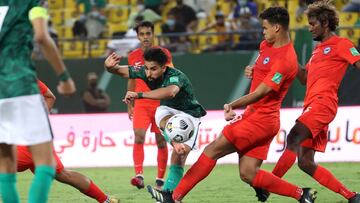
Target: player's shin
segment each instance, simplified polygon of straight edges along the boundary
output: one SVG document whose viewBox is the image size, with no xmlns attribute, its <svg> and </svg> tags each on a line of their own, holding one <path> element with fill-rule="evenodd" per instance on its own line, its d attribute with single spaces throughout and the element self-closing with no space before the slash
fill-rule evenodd
<svg viewBox="0 0 360 203">
<path fill-rule="evenodd" d="M 296 153 L 288 149 L 285 149 L 285 150 L 279 159 L 277 163 L 272 172 L 272 173 L 278 177 L 282 178 L 286 173 L 292 166 L 295 163 L 296 159 Z"/>
<path fill-rule="evenodd" d="M 16 187 L 16 174 L 10 173 L 0 173 L 0 195 L 2 198 L 3 202 L 7 202 L 18 203 L 20 202 L 18 193 Z"/>
<path fill-rule="evenodd" d="M 209 157 L 204 154 L 206 153 L 202 153 L 198 160 L 194 163 L 194 165 L 190 168 L 182 179 L 179 184 L 173 192 L 173 199 L 176 200 L 180 200 L 198 183 L 206 177 L 208 176 L 215 166 L 216 164 L 216 160 L 212 159 Z"/>
<path fill-rule="evenodd" d="M 52 182 L 55 176 L 55 169 L 53 166 L 43 165 L 39 165 L 41 166 L 36 166 L 35 171 L 35 176 L 31 185 L 29 193 L 29 203 L 43 203 L 47 202 L 48 196 Z"/>
</svg>

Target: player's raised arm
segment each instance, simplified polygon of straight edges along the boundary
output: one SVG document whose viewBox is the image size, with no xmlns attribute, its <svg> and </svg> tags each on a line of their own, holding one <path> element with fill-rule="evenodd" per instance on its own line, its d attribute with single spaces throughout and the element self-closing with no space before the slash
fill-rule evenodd
<svg viewBox="0 0 360 203">
<path fill-rule="evenodd" d="M 230 103 L 229 106 L 233 109 L 239 108 L 254 103 L 258 101 L 264 97 L 272 91 L 272 88 L 262 82 L 254 91 L 248 94 L 243 96 L 236 100 Z"/>
<path fill-rule="evenodd" d="M 151 91 L 145 92 L 136 92 L 128 91 L 123 100 L 124 102 L 128 104 L 135 99 L 147 99 L 160 100 L 171 99 L 175 97 L 180 90 L 180 88 L 176 85 L 170 85 L 168 86 L 163 88 L 159 88 Z"/>
<path fill-rule="evenodd" d="M 129 78 L 129 73 L 128 66 L 126 65 L 118 65 L 121 59 L 121 57 L 115 53 L 111 53 L 107 58 L 104 63 L 104 66 L 107 71 L 113 74 L 116 74 L 120 76 L 125 78 Z"/>
<path fill-rule="evenodd" d="M 306 85 L 307 79 L 307 73 L 306 69 L 299 64 L 298 65 L 298 70 L 297 77 L 300 82 L 302 85 Z"/>
<path fill-rule="evenodd" d="M 60 82 L 58 86 L 58 92 L 63 95 L 69 95 L 74 94 L 76 90 L 75 85 L 61 58 L 60 54 L 54 42 L 51 38 L 48 31 L 47 23 L 48 17 L 47 10 L 42 7 L 35 7 L 30 10 L 29 14 L 29 18 L 32 24 L 34 32 L 34 39 L 39 45 L 44 56 L 49 62 L 55 71 L 59 78 Z"/>
</svg>

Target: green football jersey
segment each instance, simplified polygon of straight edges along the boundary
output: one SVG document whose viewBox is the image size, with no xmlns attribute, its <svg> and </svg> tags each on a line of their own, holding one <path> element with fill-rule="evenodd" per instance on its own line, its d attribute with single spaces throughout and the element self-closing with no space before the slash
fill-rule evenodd
<svg viewBox="0 0 360 203">
<path fill-rule="evenodd" d="M 160 101 L 160 104 L 166 106 L 182 111 L 191 115 L 198 118 L 206 115 L 206 111 L 204 109 L 197 100 L 194 94 L 192 85 L 190 81 L 186 75 L 179 70 L 174 68 L 168 68 L 164 73 L 162 80 L 150 81 L 147 79 L 144 66 L 129 66 L 129 77 L 133 79 L 138 78 L 144 80 L 151 90 L 152 90 L 173 85 L 179 86 L 180 90 L 174 98 L 170 99 L 165 99 Z"/>
<path fill-rule="evenodd" d="M 38 6 L 40 0 L 0 0 L 0 69 L 0 99 L 35 94 L 39 93 L 36 81 L 36 75 L 35 68 L 32 62 L 31 57 L 33 46 L 33 32 L 31 23 L 29 19 L 29 12 L 33 7 Z"/>
</svg>

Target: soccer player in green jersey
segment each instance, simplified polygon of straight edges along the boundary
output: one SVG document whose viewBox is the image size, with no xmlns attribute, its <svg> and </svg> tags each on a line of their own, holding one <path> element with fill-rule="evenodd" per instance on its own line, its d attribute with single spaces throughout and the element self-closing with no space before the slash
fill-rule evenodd
<svg viewBox="0 0 360 203">
<path fill-rule="evenodd" d="M 136 92 L 128 91 L 124 99 L 124 103 L 128 103 L 136 99 L 140 99 L 144 98 L 149 99 L 160 100 L 160 106 L 156 109 L 155 119 L 157 126 L 163 131 L 168 120 L 176 114 L 181 114 L 185 115 L 191 119 L 195 127 L 194 132 L 196 132 L 189 140 L 183 143 L 177 143 L 167 140 L 173 145 L 174 149 L 171 155 L 171 162 L 170 171 L 164 186 L 162 190 L 167 190 L 171 191 L 176 187 L 183 175 L 185 162 L 188 153 L 195 147 L 200 120 L 206 113 L 206 112 L 196 99 L 193 90 L 191 82 L 185 74 L 175 68 L 170 68 L 165 65 L 168 59 L 165 53 L 159 48 L 151 48 L 144 53 L 145 65 L 143 66 L 122 66 L 117 64 L 120 62 L 120 57 L 114 53 L 109 56 L 105 61 L 105 67 L 108 72 L 119 75 L 122 77 L 131 79 L 140 78 L 150 87 L 151 91 L 147 92 Z M 153 188 L 148 186 L 148 190 Z"/>
<path fill-rule="evenodd" d="M 57 89 L 60 94 L 69 95 L 75 93 L 75 87 L 74 83 L 61 60 L 60 55 L 48 33 L 47 26 L 47 11 L 43 8 L 39 6 L 39 0 L 0 0 L 0 115 L 0 192 L 3 202 L 10 203 L 19 203 L 19 197 L 16 188 L 16 153 L 14 145 L 22 145 L 29 146 L 35 165 L 35 176 L 31 185 L 29 195 L 28 203 L 40 203 L 47 202 L 48 194 L 53 179 L 55 174 L 55 163 L 52 154 L 52 134 L 47 114 L 47 110 L 42 97 L 39 93 L 37 82 L 36 72 L 31 60 L 31 56 L 33 45 L 33 38 L 38 42 L 47 58 L 59 77 L 60 81 Z"/>
</svg>

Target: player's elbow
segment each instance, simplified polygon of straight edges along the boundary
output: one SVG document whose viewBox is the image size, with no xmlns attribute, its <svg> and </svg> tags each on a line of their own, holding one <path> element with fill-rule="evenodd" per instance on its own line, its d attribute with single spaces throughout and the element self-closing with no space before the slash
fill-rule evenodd
<svg viewBox="0 0 360 203">
<path fill-rule="evenodd" d="M 36 35 L 35 33 L 34 40 L 34 41 L 40 45 L 44 45 L 45 44 L 50 40 L 52 39 L 45 33 L 37 33 Z"/>
<path fill-rule="evenodd" d="M 169 91 L 168 94 L 168 98 L 170 98 L 171 99 L 176 97 L 177 93 L 178 92 L 173 91 Z"/>
</svg>

